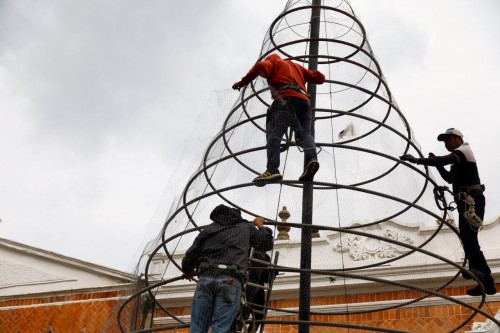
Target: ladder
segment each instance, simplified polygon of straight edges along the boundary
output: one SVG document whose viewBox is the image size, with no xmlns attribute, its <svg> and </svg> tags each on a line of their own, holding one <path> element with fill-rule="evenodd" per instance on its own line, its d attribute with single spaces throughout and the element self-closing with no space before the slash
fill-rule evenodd
<svg viewBox="0 0 500 333">
<path fill-rule="evenodd" d="M 259 326 L 258 328 L 260 333 L 264 333 L 264 323 L 255 324 L 255 320 L 257 315 L 259 316 L 259 320 L 265 320 L 267 316 L 268 306 L 271 296 L 275 278 L 279 273 L 275 270 L 271 270 L 263 269 L 259 275 L 258 269 L 250 270 L 249 278 L 245 285 L 244 291 L 254 291 L 252 297 L 251 302 L 245 304 L 252 309 L 252 315 L 253 319 L 247 331 L 250 333 L 256 332 L 253 326 Z M 249 261 L 249 267 L 269 267 L 271 264 L 271 258 L 268 260 L 264 260 L 259 258 L 255 258 L 256 252 L 253 247 L 250 252 Z M 259 296 L 262 298 L 260 304 L 253 303 L 257 294 L 263 292 Z M 277 251 L 274 256 L 273 265 L 277 265 L 279 257 L 279 251 Z M 263 279 L 260 279 L 262 272 L 267 273 L 267 277 Z M 248 319 L 249 313 L 245 319 Z M 256 276 L 258 281 L 251 281 L 256 280 Z"/>
</svg>

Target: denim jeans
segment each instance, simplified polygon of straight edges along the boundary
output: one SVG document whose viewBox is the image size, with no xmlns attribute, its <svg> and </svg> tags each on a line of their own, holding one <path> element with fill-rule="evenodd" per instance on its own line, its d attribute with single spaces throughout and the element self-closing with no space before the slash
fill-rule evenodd
<svg viewBox="0 0 500 333">
<path fill-rule="evenodd" d="M 239 311 L 242 289 L 240 281 L 230 276 L 222 275 L 217 276 L 200 276 L 198 280 L 197 287 L 192 301 L 190 333 L 207 333 L 210 325 L 212 329 L 211 333 L 226 333 L 230 330 L 231 326 Z"/>
<path fill-rule="evenodd" d="M 297 143 L 304 151 L 306 162 L 317 159 L 316 146 L 311 131 L 312 115 L 311 106 L 309 102 L 303 99 L 295 97 L 286 97 L 273 102 L 267 113 L 266 124 L 267 154 L 267 171 L 274 173 L 279 172 L 280 158 L 280 146 L 281 140 L 289 126 L 295 133 Z"/>
<path fill-rule="evenodd" d="M 478 234 L 477 230 L 473 229 L 468 221 L 464 218 L 464 213 L 466 209 L 466 205 L 464 201 L 458 199 L 457 203 L 457 207 L 459 218 L 459 224 L 460 238 L 462 242 L 465 255 L 469 263 L 469 269 L 473 269 L 483 273 L 486 279 L 491 279 L 491 271 L 481 250 L 478 240 Z M 482 219 L 484 218 L 485 206 L 485 198 L 483 194 L 473 195 L 472 196 L 475 202 L 475 213 Z"/>
</svg>

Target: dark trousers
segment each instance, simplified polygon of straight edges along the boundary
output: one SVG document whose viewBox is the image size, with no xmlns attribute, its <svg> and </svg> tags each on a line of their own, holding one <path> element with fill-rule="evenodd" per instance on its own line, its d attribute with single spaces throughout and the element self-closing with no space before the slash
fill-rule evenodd
<svg viewBox="0 0 500 333">
<path fill-rule="evenodd" d="M 263 288 L 255 287 L 251 286 L 247 286 L 246 291 L 246 302 L 254 304 L 251 310 L 248 308 L 245 308 L 242 314 L 242 319 L 246 320 L 250 317 L 251 311 L 253 318 L 255 321 L 264 319 L 264 314 L 263 314 L 265 303 L 265 292 Z M 265 283 L 268 282 L 268 273 L 264 271 L 260 270 L 251 270 L 249 276 L 249 281 L 264 286 Z M 235 320 L 231 329 L 228 333 L 235 333 L 239 330 L 242 330 L 244 323 Z M 251 321 L 248 327 L 248 331 L 251 332 L 254 327 L 254 321 Z M 255 331 L 257 332 L 261 324 L 259 323 L 255 323 Z"/>
<path fill-rule="evenodd" d="M 312 109 L 310 103 L 303 99 L 295 97 L 286 97 L 272 103 L 271 107 L 267 110 L 266 127 L 267 151 L 267 171 L 274 173 L 279 172 L 280 158 L 280 146 L 281 140 L 289 126 L 295 133 L 297 144 L 301 146 L 304 151 L 306 162 L 317 159 L 315 142 L 311 133 L 312 115 Z"/>
<path fill-rule="evenodd" d="M 459 224 L 460 238 L 462 242 L 465 255 L 469 263 L 469 269 L 473 269 L 483 273 L 486 279 L 491 279 L 491 271 L 481 250 L 478 240 L 478 232 L 475 228 L 471 227 L 470 223 L 465 219 L 464 214 L 467 208 L 465 202 L 460 199 L 457 203 L 457 208 L 459 216 Z M 485 198 L 483 194 L 471 194 L 475 202 L 475 213 L 482 219 L 484 218 L 485 208 Z"/>
<path fill-rule="evenodd" d="M 254 313 L 255 320 L 260 320 L 264 319 L 264 314 L 259 312 L 264 311 L 265 299 L 265 293 L 264 289 L 258 289 L 254 295 L 252 300 L 252 304 L 253 303 L 257 305 L 254 310 L 258 310 Z M 251 322 L 248 328 L 248 331 L 252 331 L 254 322 Z M 259 328 L 261 324 L 259 323 L 255 323 L 255 330 L 256 332 Z"/>
</svg>

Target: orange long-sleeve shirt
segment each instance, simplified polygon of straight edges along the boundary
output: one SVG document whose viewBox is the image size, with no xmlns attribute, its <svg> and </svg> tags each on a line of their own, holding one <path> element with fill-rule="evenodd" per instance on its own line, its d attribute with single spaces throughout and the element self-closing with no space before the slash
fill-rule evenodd
<svg viewBox="0 0 500 333">
<path fill-rule="evenodd" d="M 271 54 L 263 61 L 256 63 L 245 76 L 241 79 L 240 84 L 243 86 L 248 84 L 258 76 L 264 77 L 267 81 L 269 86 L 273 89 L 278 90 L 278 94 L 273 99 L 278 100 L 284 97 L 294 96 L 309 101 L 308 95 L 292 89 L 280 90 L 280 87 L 291 84 L 298 85 L 304 93 L 307 90 L 305 86 L 307 82 L 321 84 L 325 82 L 325 77 L 320 71 L 312 71 L 300 65 L 288 60 L 284 60 L 276 54 Z"/>
</svg>

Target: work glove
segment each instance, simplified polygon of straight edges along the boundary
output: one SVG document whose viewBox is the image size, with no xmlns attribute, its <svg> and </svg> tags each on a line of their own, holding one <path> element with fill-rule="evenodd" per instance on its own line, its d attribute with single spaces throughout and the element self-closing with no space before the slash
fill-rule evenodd
<svg viewBox="0 0 500 333">
<path fill-rule="evenodd" d="M 194 280 L 193 279 L 193 276 L 189 274 L 183 273 L 182 275 L 182 279 L 186 279 L 190 281 Z"/>
<path fill-rule="evenodd" d="M 420 162 L 420 158 L 417 158 L 415 157 L 410 154 L 406 154 L 399 157 L 401 161 L 407 161 L 411 163 L 415 163 L 418 164 Z"/>
</svg>

